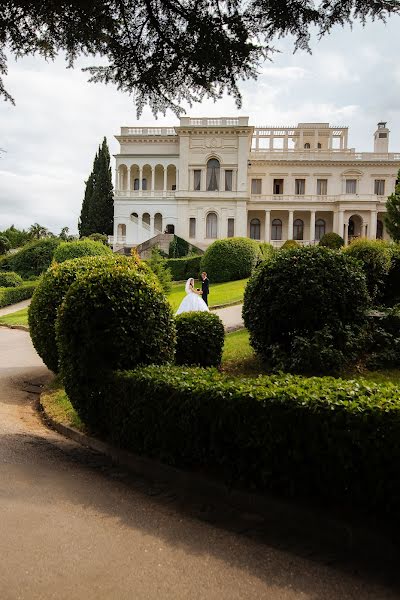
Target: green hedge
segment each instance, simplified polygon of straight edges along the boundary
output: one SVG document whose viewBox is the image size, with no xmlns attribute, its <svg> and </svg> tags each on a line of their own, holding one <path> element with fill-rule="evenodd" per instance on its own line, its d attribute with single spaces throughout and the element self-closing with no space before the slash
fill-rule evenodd
<svg viewBox="0 0 400 600">
<path fill-rule="evenodd" d="M 287 239 L 281 247 L 282 250 L 293 249 L 295 248 L 296 249 L 301 247 L 299 243 L 295 240 L 289 239 L 288 241 Z"/>
<path fill-rule="evenodd" d="M 201 260 L 201 271 L 207 272 L 208 276 L 213 283 L 230 281 L 243 279 L 249 276 L 262 257 L 260 244 L 251 239 L 238 237 L 220 240 L 217 240 L 209 246 Z"/>
<path fill-rule="evenodd" d="M 224 327 L 222 322 L 218 315 L 207 312 L 193 312 L 180 314 L 175 319 L 177 336 L 177 340 L 175 360 L 177 364 L 181 364 L 196 365 L 206 367 L 214 366 L 218 367 L 221 363 L 224 341 Z"/>
<path fill-rule="evenodd" d="M 200 271 L 201 256 L 196 255 L 182 258 L 172 259 L 166 259 L 166 267 L 170 269 L 173 281 L 182 281 L 192 277 L 196 279 L 199 277 Z"/>
<path fill-rule="evenodd" d="M 17 303 L 24 300 L 31 298 L 39 282 L 35 282 L 26 282 L 21 285 L 17 287 L 0 287 L 0 308 Z"/>
<path fill-rule="evenodd" d="M 400 243 L 392 243 L 389 247 L 391 260 L 390 261 L 390 267 L 387 275 L 385 279 L 385 284 L 383 292 L 383 303 L 387 305 L 392 305 L 400 302 Z"/>
<path fill-rule="evenodd" d="M 102 242 L 89 239 L 78 240 L 80 241 L 63 242 L 57 247 L 54 253 L 54 260 L 60 263 L 70 259 L 79 258 L 86 256 L 108 255 L 112 254 L 112 250 Z"/>
<path fill-rule="evenodd" d="M 37 277 L 49 267 L 52 261 L 55 250 L 60 243 L 60 240 L 55 238 L 47 238 L 28 243 L 16 253 L 7 255 L 0 260 L 0 269 L 8 271 L 14 271 L 20 275 L 25 279 L 32 277 Z"/>
<path fill-rule="evenodd" d="M 334 232 L 329 232 L 324 234 L 319 242 L 319 245 L 322 246 L 327 247 L 331 249 L 337 249 L 337 250 L 344 246 L 344 239 L 338 234 Z"/>
<path fill-rule="evenodd" d="M 367 286 L 371 299 L 374 303 L 378 302 L 384 294 L 384 288 L 386 283 L 386 279 L 391 266 L 391 252 L 389 244 L 381 240 L 356 239 L 348 246 L 342 252 L 360 261 L 366 277 Z"/>
<path fill-rule="evenodd" d="M 1 272 L 0 270 L 0 287 L 16 287 L 20 286 L 23 282 L 23 280 L 19 274 L 12 272 Z"/>
<path fill-rule="evenodd" d="M 325 378 L 308 378 L 286 375 L 239 380 L 226 378 L 213 369 L 150 366 L 133 371 L 114 373 L 98 385 L 97 398 L 105 408 L 106 433 L 115 444 L 177 466 L 205 470 L 224 478 L 230 484 L 271 491 L 290 496 L 318 498 L 325 503 L 398 515 L 400 499 L 400 480 L 398 472 L 400 461 L 400 389 L 393 385 Z"/>
</svg>

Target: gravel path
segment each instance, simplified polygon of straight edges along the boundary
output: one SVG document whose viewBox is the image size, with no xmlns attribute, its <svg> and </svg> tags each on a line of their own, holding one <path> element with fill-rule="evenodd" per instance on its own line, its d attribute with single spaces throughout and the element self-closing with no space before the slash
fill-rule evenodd
<svg viewBox="0 0 400 600">
<path fill-rule="evenodd" d="M 350 569 L 344 571 L 315 557 L 310 559 L 273 546 L 268 540 L 268 531 L 258 540 L 256 521 L 250 521 L 246 535 L 224 523 L 225 514 L 215 522 L 211 509 L 199 500 L 196 506 L 187 503 L 184 498 L 156 483 L 146 483 L 114 467 L 103 457 L 61 437 L 44 426 L 33 408 L 32 383 L 42 382 L 50 375 L 34 351 L 27 332 L 0 329 L 0 600 L 107 600 L 112 599 L 125 600 L 300 600 L 394 600 L 399 595 L 375 583 L 368 583 Z"/>
</svg>

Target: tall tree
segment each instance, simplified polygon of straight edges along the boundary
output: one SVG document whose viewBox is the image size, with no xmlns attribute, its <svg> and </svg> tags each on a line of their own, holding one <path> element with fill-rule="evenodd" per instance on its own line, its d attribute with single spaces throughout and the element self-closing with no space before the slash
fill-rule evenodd
<svg viewBox="0 0 400 600">
<path fill-rule="evenodd" d="M 154 112 L 164 112 L 169 108 L 178 113 L 183 111 L 179 106 L 181 99 L 191 102 L 200 100 L 205 96 L 218 99 L 225 90 L 235 97 L 239 107 L 241 100 L 237 84 L 241 79 L 255 77 L 261 60 L 272 53 L 274 40 L 288 34 L 294 38 L 295 48 L 309 49 L 310 29 L 324 36 L 336 25 L 377 18 L 385 20 L 388 15 L 400 13 L 400 0 L 273 0 L 125 0 L 42 0 L 38 3 L 24 0 L 2 0 L 0 14 L 0 75 L 7 72 L 6 52 L 16 57 L 37 54 L 53 59 L 59 51 L 65 51 L 70 67 L 79 54 L 105 57 L 103 66 L 88 68 L 92 81 L 117 84 L 118 89 L 133 95 L 139 113 L 145 104 L 149 104 Z M 12 100 L 0 78 L 0 95 Z"/>
<path fill-rule="evenodd" d="M 400 170 L 399 170 L 395 188 L 395 190 L 388 198 L 386 202 L 386 209 L 385 222 L 387 230 L 391 236 L 396 242 L 400 241 Z"/>
<path fill-rule="evenodd" d="M 99 149 L 94 161 L 93 170 L 86 183 L 85 196 L 83 201 L 80 220 L 78 226 L 80 237 L 88 236 L 93 233 L 99 233 L 109 235 L 113 234 L 113 188 L 111 176 L 110 156 L 106 138 L 104 138 L 103 142 Z"/>
<path fill-rule="evenodd" d="M 34 224 L 30 226 L 29 231 L 30 237 L 33 239 L 40 239 L 48 237 L 52 237 L 53 235 L 47 228 L 43 226 L 38 223 L 34 223 Z"/>
</svg>

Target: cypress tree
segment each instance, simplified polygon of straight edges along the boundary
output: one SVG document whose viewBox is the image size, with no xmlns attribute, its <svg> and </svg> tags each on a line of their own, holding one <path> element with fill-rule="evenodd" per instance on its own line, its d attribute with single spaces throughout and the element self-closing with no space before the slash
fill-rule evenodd
<svg viewBox="0 0 400 600">
<path fill-rule="evenodd" d="M 91 174 L 90 174 L 88 179 L 85 183 L 85 193 L 82 205 L 81 211 L 80 218 L 78 222 L 78 227 L 79 235 L 81 238 L 89 235 L 93 232 L 89 216 L 91 203 L 94 190 L 94 186 L 96 175 L 98 160 L 98 153 L 96 153 Z"/>
<path fill-rule="evenodd" d="M 90 233 L 99 233 L 108 235 L 112 235 L 113 231 L 113 218 L 114 212 L 113 189 L 111 174 L 110 156 L 106 138 L 104 138 L 102 145 L 99 149 L 96 174 L 95 177 L 93 193 L 89 205 L 89 220 L 91 229 Z"/>
<path fill-rule="evenodd" d="M 400 170 L 399 170 L 394 193 L 389 196 L 386 202 L 386 208 L 387 212 L 385 216 L 385 222 L 387 230 L 395 242 L 400 241 Z"/>
</svg>

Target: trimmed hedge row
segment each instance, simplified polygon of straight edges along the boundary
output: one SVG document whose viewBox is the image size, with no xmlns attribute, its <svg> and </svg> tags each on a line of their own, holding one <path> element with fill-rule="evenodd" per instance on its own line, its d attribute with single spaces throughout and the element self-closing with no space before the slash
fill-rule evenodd
<svg viewBox="0 0 400 600">
<path fill-rule="evenodd" d="M 111 374 L 100 383 L 94 397 L 104 410 L 104 430 L 114 444 L 177 466 L 208 470 L 229 482 L 289 496 L 312 497 L 331 504 L 352 505 L 362 509 L 397 514 L 400 500 L 400 480 L 398 473 L 400 458 L 400 389 L 391 384 L 377 384 L 328 378 L 304 378 L 286 375 L 239 380 L 226 378 L 213 369 L 186 368 L 167 366 L 153 366 L 132 371 Z"/>
<path fill-rule="evenodd" d="M 0 287 L 17 287 L 23 284 L 23 280 L 19 274 L 12 272 L 1 272 L 0 270 Z"/>
<path fill-rule="evenodd" d="M 182 281 L 192 277 L 198 279 L 200 271 L 201 256 L 198 255 L 181 258 L 171 259 L 167 259 L 165 265 L 170 269 L 173 281 Z"/>
<path fill-rule="evenodd" d="M 39 282 L 31 282 L 27 282 L 17 287 L 0 287 L 0 308 L 31 298 Z"/>
<path fill-rule="evenodd" d="M 59 238 L 48 238 L 44 239 L 38 240 L 29 243 L 23 247 L 17 252 L 13 254 L 9 254 L 1 258 L 0 263 L 0 269 L 7 271 L 14 271 L 26 279 L 39 276 L 42 272 L 46 271 L 52 261 L 55 250 L 60 243 Z"/>
<path fill-rule="evenodd" d="M 53 257 L 55 261 L 61 263 L 65 261 L 86 256 L 111 255 L 112 251 L 110 247 L 106 246 L 103 242 L 90 239 L 83 239 L 83 240 L 64 242 L 59 245 L 56 249 Z"/>
<path fill-rule="evenodd" d="M 216 366 L 217 367 L 221 364 L 225 335 L 224 330 L 224 326 L 218 315 L 207 312 L 192 312 L 179 315 L 175 318 L 175 322 L 177 334 L 177 340 L 175 360 L 177 364 L 184 365 L 196 365 L 204 367 Z"/>
<path fill-rule="evenodd" d="M 206 271 L 211 281 L 215 283 L 238 280 L 249 277 L 253 270 L 263 257 L 259 242 L 246 238 L 237 237 L 217 240 L 210 245 L 201 259 L 201 271 Z"/>
</svg>

